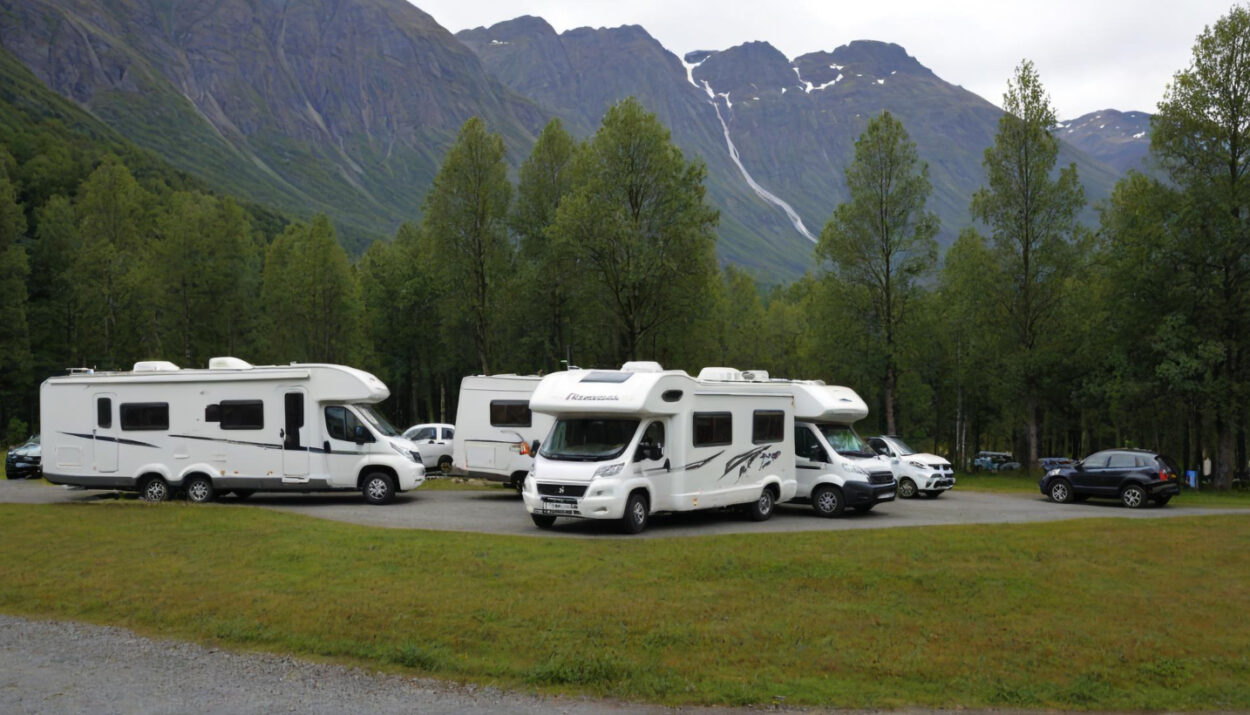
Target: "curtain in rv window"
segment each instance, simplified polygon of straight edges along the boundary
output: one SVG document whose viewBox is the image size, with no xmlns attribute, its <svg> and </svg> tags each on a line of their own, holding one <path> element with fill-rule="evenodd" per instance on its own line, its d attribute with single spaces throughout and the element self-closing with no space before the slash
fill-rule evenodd
<svg viewBox="0 0 1250 715">
<path fill-rule="evenodd" d="M 492 426 L 501 427 L 529 427 L 532 423 L 532 414 L 528 405 L 528 401 L 514 400 L 495 400 L 490 403 L 490 422 Z"/>
<path fill-rule="evenodd" d="M 169 410 L 168 403 L 122 403 L 119 408 L 120 414 L 121 429 L 128 431 L 142 431 L 165 430 L 169 429 Z"/>
</svg>

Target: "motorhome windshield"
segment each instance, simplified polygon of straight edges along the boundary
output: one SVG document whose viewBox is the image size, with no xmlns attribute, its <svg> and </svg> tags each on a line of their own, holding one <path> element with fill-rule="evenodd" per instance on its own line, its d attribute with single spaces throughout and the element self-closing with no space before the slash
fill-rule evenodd
<svg viewBox="0 0 1250 715">
<path fill-rule="evenodd" d="M 360 413 L 378 433 L 388 437 L 399 436 L 401 433 L 394 427 L 380 414 L 371 406 L 366 405 L 358 404 L 354 406 Z"/>
<path fill-rule="evenodd" d="M 875 453 L 868 446 L 849 425 L 829 424 L 820 425 L 820 430 L 829 444 L 835 451 L 844 456 L 865 458 L 874 457 Z"/>
<path fill-rule="evenodd" d="M 549 459 L 579 461 L 599 461 L 612 459 L 621 455 L 629 444 L 638 428 L 639 419 L 580 418 L 559 419 L 553 427 L 547 441 L 541 445 L 540 455 Z"/>
</svg>

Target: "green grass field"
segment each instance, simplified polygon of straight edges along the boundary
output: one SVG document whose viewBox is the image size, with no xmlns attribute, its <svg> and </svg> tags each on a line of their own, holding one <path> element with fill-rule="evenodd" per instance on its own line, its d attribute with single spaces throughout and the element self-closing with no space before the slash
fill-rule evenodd
<svg viewBox="0 0 1250 715">
<path fill-rule="evenodd" d="M 28 617 L 81 620 L 225 647 L 289 653 L 407 673 L 547 692 L 567 692 L 666 703 L 819 705 L 841 707 L 948 707 L 1124 709 L 1250 709 L 1250 620 L 1243 618 L 1250 591 L 1250 515 L 1144 520 L 1099 519 L 1042 524 L 740 535 L 677 539 L 556 539 L 374 529 L 237 506 L 128 503 L 0 506 L 0 611 Z"/>
</svg>

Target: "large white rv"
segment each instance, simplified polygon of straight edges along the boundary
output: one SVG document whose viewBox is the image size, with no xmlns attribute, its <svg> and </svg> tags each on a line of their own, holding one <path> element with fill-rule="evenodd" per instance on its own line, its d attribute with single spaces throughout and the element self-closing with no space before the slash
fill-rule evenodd
<svg viewBox="0 0 1250 715">
<path fill-rule="evenodd" d="M 877 454 L 854 430 L 853 424 L 868 415 L 867 406 L 857 393 L 847 387 L 828 385 L 818 381 L 788 381 L 794 396 L 794 442 L 798 485 L 795 498 L 809 501 L 818 514 L 828 517 L 839 515 L 848 507 L 867 512 L 880 503 L 895 499 L 897 487 L 890 460 Z"/>
<path fill-rule="evenodd" d="M 657 363 L 626 363 L 621 370 L 577 370 L 550 374 L 541 381 L 530 400 L 531 410 L 555 419 L 550 433 L 538 448 L 533 468 L 523 487 L 523 499 L 537 527 L 550 528 L 558 517 L 619 520 L 627 534 L 643 531 L 651 513 L 742 506 L 755 521 L 770 518 L 776 502 L 793 499 L 796 490 L 792 422 L 794 398 L 788 386 L 749 381 L 733 368 L 705 368 L 696 379 L 679 370 L 664 371 Z"/>
<path fill-rule="evenodd" d="M 530 446 L 534 440 L 544 438 L 553 421 L 550 415 L 532 413 L 529 404 L 531 396 L 540 381 L 540 376 L 509 375 L 469 376 L 462 379 L 458 403 L 453 444 L 453 465 L 456 470 L 469 476 L 507 483 L 519 491 L 533 463 Z"/>
<path fill-rule="evenodd" d="M 164 501 L 175 488 L 183 490 L 191 501 L 204 502 L 228 491 L 243 499 L 256 491 L 360 490 L 371 504 L 391 502 L 396 492 L 417 488 L 426 479 L 414 444 L 402 438 L 372 406 L 388 397 L 389 389 L 374 375 L 349 367 L 325 364 L 254 366 L 236 358 L 212 358 L 207 369 L 183 369 L 164 361 L 139 362 L 131 372 L 94 372 L 82 369 L 44 381 L 40 392 L 44 474 L 53 483 L 99 489 L 136 490 L 148 501 Z"/>
</svg>

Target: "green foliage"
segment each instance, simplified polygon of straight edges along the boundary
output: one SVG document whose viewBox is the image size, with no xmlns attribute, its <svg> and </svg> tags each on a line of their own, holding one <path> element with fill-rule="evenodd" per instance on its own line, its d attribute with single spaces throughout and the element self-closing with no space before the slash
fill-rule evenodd
<svg viewBox="0 0 1250 715">
<path fill-rule="evenodd" d="M 481 118 L 474 117 L 467 121 L 447 154 L 424 204 L 422 231 L 431 239 L 431 257 L 445 279 L 443 309 L 447 327 L 446 338 L 463 333 L 465 327 L 472 336 L 478 363 L 483 373 L 489 373 L 498 317 L 511 273 L 512 253 L 508 239 L 506 222 L 512 187 L 508 182 L 503 139 L 498 135 L 490 134 Z"/>
<path fill-rule="evenodd" d="M 887 433 L 896 434 L 897 384 L 900 370 L 899 339 L 909 318 L 909 307 L 919 289 L 919 281 L 934 269 L 937 259 L 936 235 L 940 226 L 936 214 L 925 212 L 925 204 L 931 191 L 927 165 L 920 163 L 915 145 L 900 122 L 887 111 L 869 121 L 868 127 L 856 142 L 854 159 L 845 172 L 850 201 L 839 205 L 822 232 L 815 253 L 831 264 L 829 279 L 846 283 L 866 298 L 870 320 L 863 324 L 874 332 L 875 342 L 883 349 L 885 421 Z"/>
<path fill-rule="evenodd" d="M 595 309 L 615 333 L 613 342 L 602 346 L 600 354 L 623 360 L 638 358 L 647 347 L 659 347 L 652 340 L 665 329 L 697 315 L 715 275 L 714 230 L 719 215 L 704 203 L 706 169 L 700 161 L 689 163 L 672 143 L 667 129 L 631 97 L 609 108 L 600 128 L 577 155 L 573 169 L 574 190 L 560 205 L 550 233 L 559 251 L 568 252 L 588 276 L 582 287 L 587 306 Z"/>
<path fill-rule="evenodd" d="M 352 364 L 361 358 L 360 290 L 356 274 L 336 236 L 329 218 L 319 214 L 310 224 L 292 224 L 268 247 L 263 274 L 261 301 L 265 308 L 268 355 L 276 362 L 326 362 Z"/>
<path fill-rule="evenodd" d="M 27 306 L 28 302 L 26 281 L 29 273 L 28 259 L 23 243 L 26 237 L 26 222 L 23 209 L 17 201 L 17 190 L 8 177 L 15 167 L 7 152 L 0 148 L 0 423 L 7 422 L 15 413 L 14 407 L 20 404 L 30 380 L 32 359 L 27 320 Z"/>
</svg>

